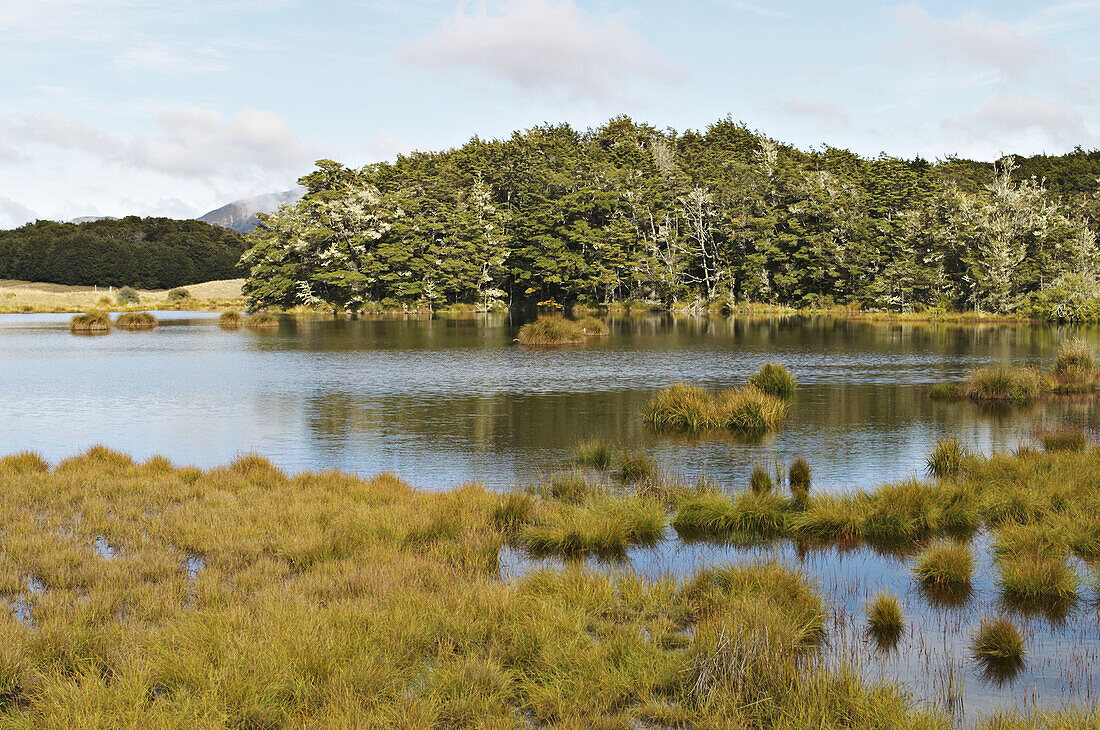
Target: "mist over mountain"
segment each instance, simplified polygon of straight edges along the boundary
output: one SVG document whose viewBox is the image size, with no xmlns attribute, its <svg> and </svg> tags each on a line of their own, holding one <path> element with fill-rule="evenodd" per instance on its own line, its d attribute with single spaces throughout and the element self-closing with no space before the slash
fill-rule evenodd
<svg viewBox="0 0 1100 730">
<path fill-rule="evenodd" d="M 304 192 L 304 188 L 298 187 L 291 190 L 261 195 L 234 201 L 198 217 L 197 220 L 231 229 L 241 233 L 248 233 L 258 225 L 257 213 L 271 213 L 281 205 L 298 200 Z"/>
</svg>

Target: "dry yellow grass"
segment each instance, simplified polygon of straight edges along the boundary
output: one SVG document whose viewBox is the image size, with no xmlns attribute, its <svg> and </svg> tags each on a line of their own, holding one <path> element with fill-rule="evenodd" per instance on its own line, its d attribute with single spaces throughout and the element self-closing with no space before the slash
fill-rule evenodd
<svg viewBox="0 0 1100 730">
<path fill-rule="evenodd" d="M 0 313 L 40 313 L 55 312 L 79 313 L 98 307 L 119 311 L 135 311 L 153 309 L 165 310 L 218 311 L 242 308 L 244 304 L 241 288 L 245 279 L 234 279 L 207 282 L 185 287 L 191 294 L 190 299 L 169 302 L 167 298 L 168 290 L 139 290 L 140 304 L 124 306 L 116 303 L 117 288 L 70 286 L 46 283 L 11 280 L 0 280 Z"/>
</svg>

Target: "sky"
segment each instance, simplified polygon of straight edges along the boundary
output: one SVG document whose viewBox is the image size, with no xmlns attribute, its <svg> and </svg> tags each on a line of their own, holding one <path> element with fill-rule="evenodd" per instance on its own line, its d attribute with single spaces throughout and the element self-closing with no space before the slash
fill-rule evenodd
<svg viewBox="0 0 1100 730">
<path fill-rule="evenodd" d="M 698 129 L 727 116 L 798 147 L 842 146 L 864 155 L 996 157 L 1100 147 L 1100 0 L 1048 2 L 904 2 L 717 0 L 463 0 L 0 0 L 0 229 L 39 219 L 65 220 L 86 215 L 195 217 L 237 198 L 288 189 L 322 157 L 357 166 L 409 152 L 457 147 L 473 137 L 494 138 L 550 121 L 587 129 L 621 113 L 662 128 Z"/>
</svg>

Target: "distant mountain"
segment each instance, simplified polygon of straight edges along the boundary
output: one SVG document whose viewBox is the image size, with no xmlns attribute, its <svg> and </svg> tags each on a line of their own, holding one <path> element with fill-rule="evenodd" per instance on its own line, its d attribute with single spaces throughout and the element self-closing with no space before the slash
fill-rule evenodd
<svg viewBox="0 0 1100 730">
<path fill-rule="evenodd" d="M 111 216 L 85 216 L 72 219 L 67 222 L 74 224 L 80 224 L 104 220 L 118 220 L 118 218 Z"/>
<path fill-rule="evenodd" d="M 282 204 L 294 202 L 302 196 L 304 189 L 300 187 L 292 190 L 262 195 L 235 201 L 198 217 L 197 220 L 231 229 L 241 233 L 251 232 L 258 224 L 257 213 L 272 213 Z"/>
</svg>

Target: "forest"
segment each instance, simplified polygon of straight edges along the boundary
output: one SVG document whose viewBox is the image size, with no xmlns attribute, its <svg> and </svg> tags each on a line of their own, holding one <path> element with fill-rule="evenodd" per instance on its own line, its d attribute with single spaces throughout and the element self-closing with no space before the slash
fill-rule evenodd
<svg viewBox="0 0 1100 730">
<path fill-rule="evenodd" d="M 473 139 L 459 149 L 416 153 L 356 169 L 325 159 L 299 181 L 309 192 L 297 203 L 265 218 L 241 264 L 250 271 L 246 292 L 254 306 L 330 306 L 341 309 L 470 303 L 486 308 L 548 301 L 594 305 L 638 299 L 678 307 L 712 307 L 747 302 L 818 308 L 845 305 L 885 311 L 964 310 L 1027 314 L 1054 319 L 1094 319 L 1100 313 L 1096 237 L 1099 208 L 1100 151 L 1076 150 L 1063 156 L 1005 157 L 992 164 L 949 156 L 935 161 L 880 156 L 869 158 L 829 146 L 805 151 L 780 143 L 727 117 L 699 132 L 662 130 L 621 117 L 582 133 L 567 125 L 541 126 L 498 140 Z"/>
<path fill-rule="evenodd" d="M 39 220 L 16 229 L 0 231 L 0 279 L 15 279 L 73 285 L 128 286 L 149 289 L 164 289 L 238 276 L 237 263 L 246 246 L 243 238 L 234 231 L 197 221 L 131 217 L 116 220 L 106 219 L 78 224 Z"/>
</svg>

